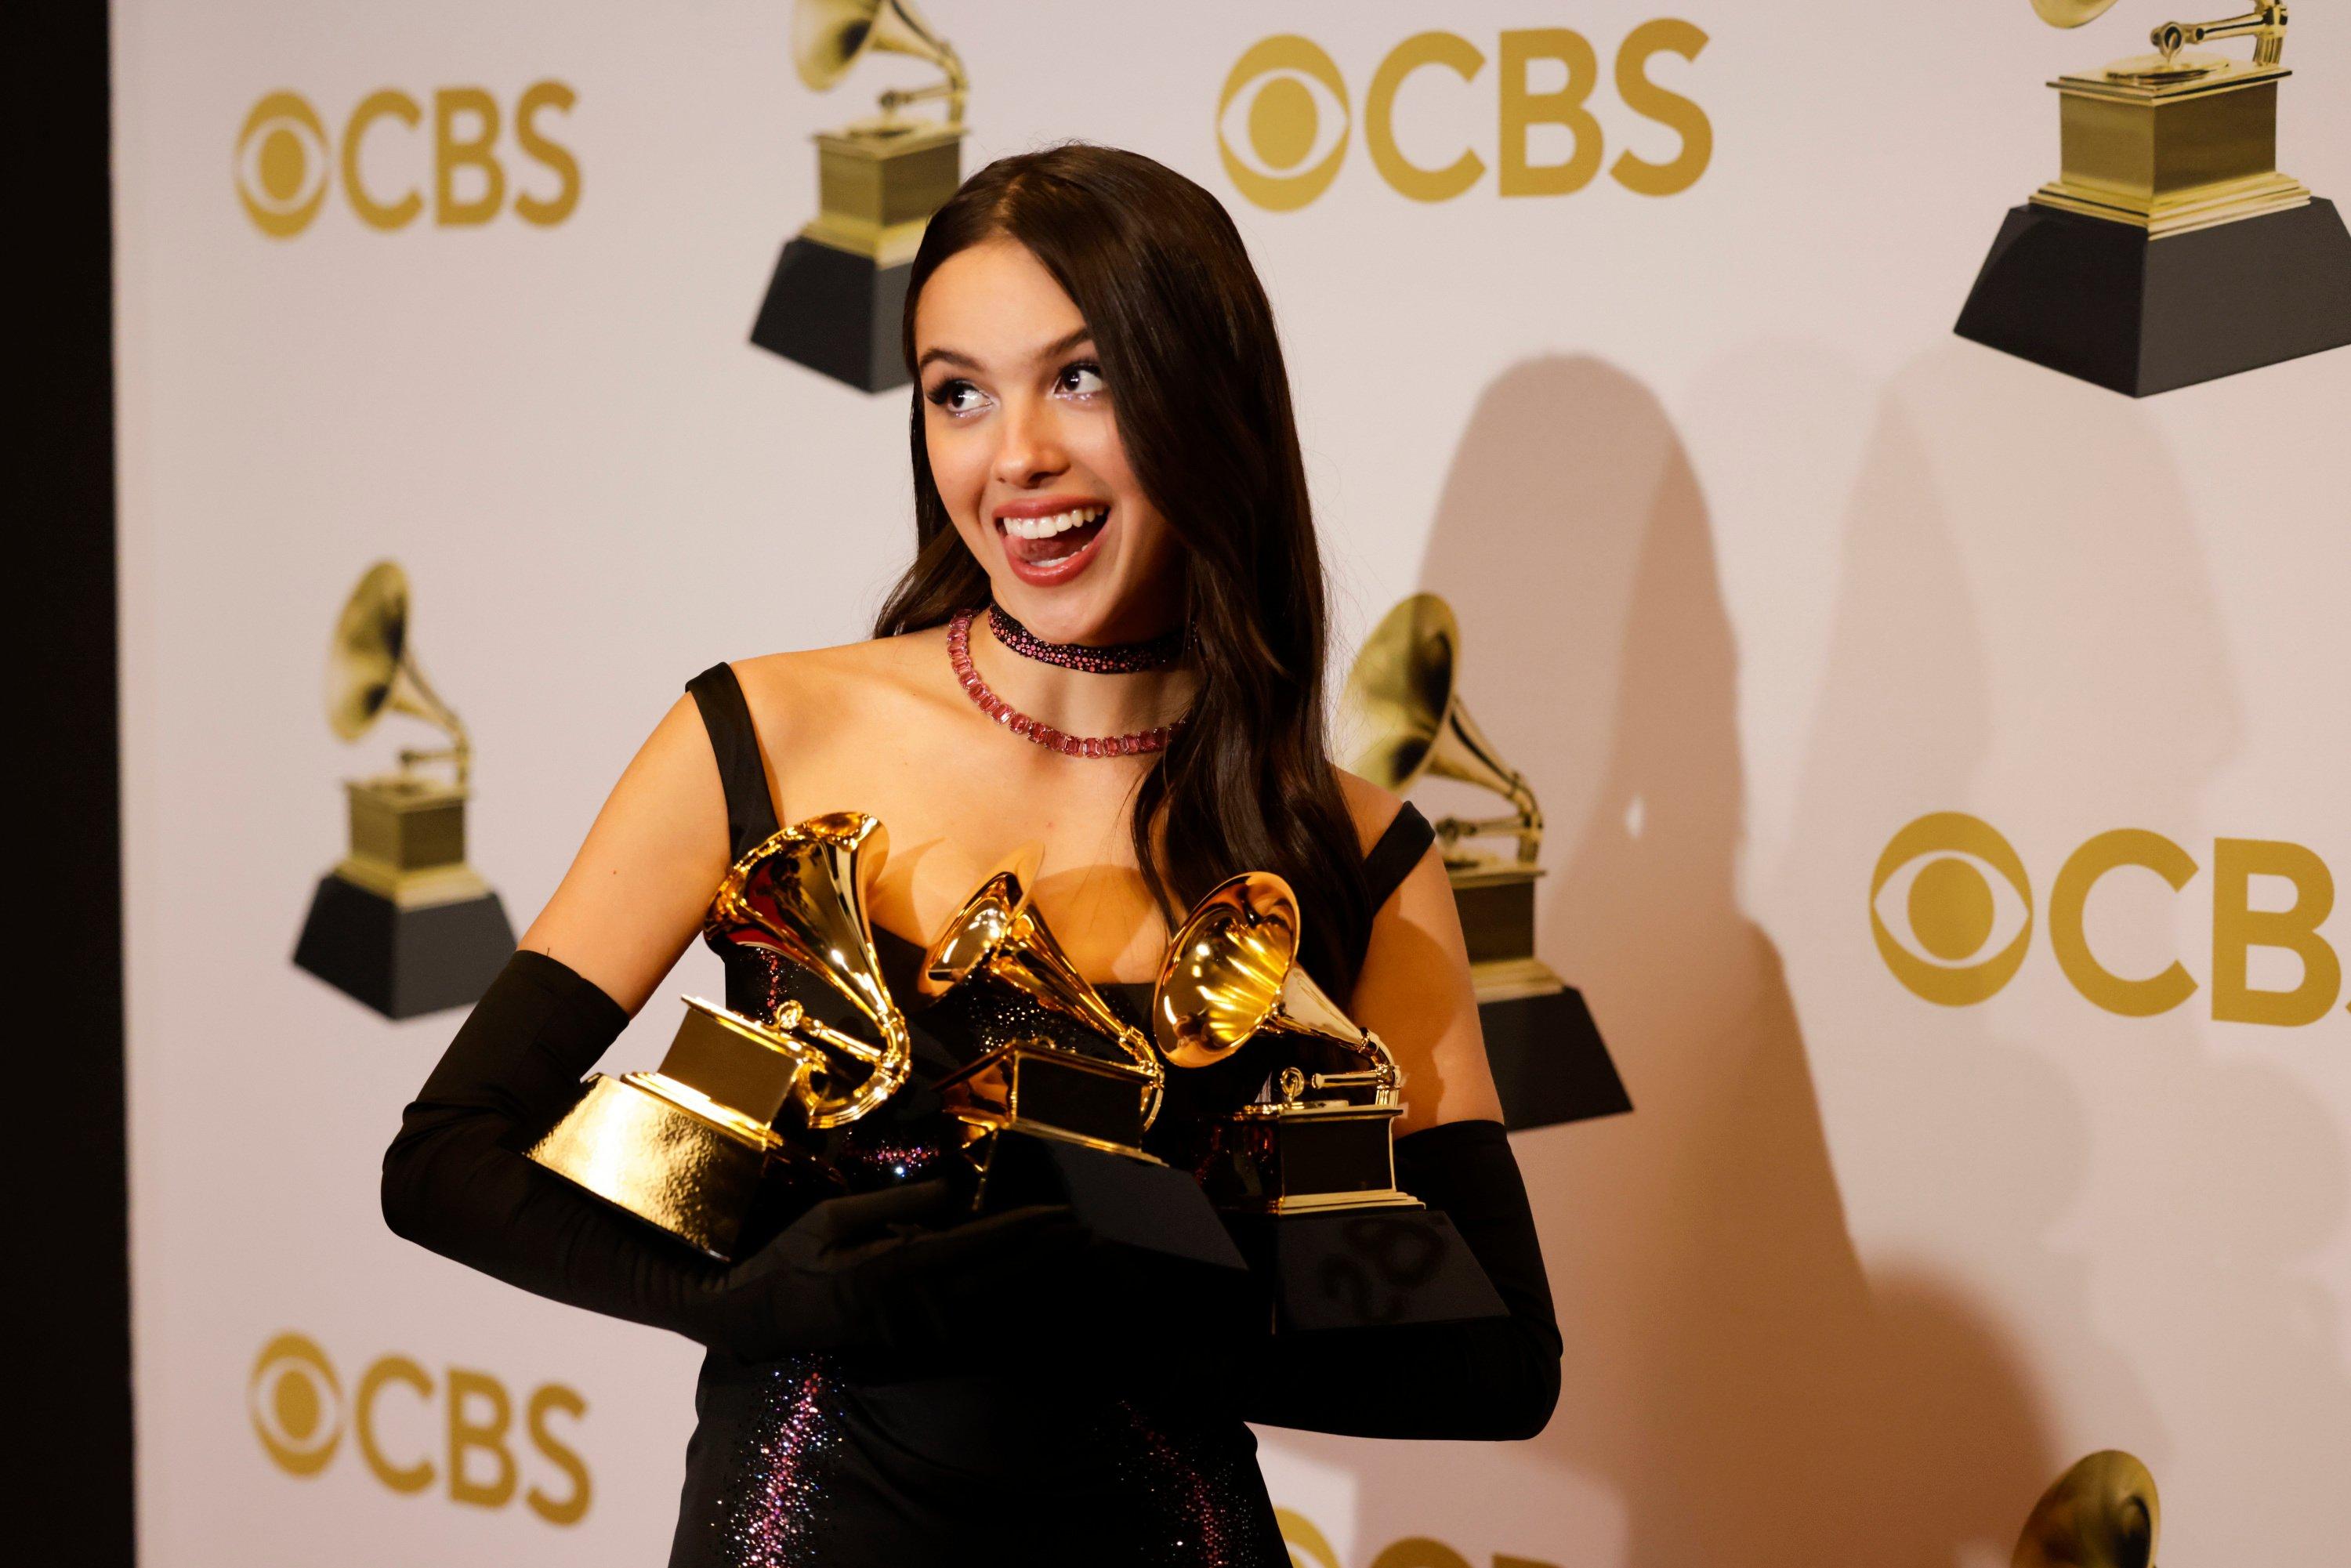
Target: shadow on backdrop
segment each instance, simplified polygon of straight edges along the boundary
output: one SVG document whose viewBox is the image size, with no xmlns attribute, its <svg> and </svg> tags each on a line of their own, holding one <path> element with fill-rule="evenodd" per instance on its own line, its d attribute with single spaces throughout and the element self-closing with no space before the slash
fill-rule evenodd
<svg viewBox="0 0 2351 1568">
<path fill-rule="evenodd" d="M 2146 1458 L 2166 1491 L 2166 1561 L 2320 1561 L 2341 1550 L 2340 1458 L 2351 1452 L 2351 1385 L 2328 1327 L 2336 1313 L 2307 1265 L 2344 1222 L 2347 1169 L 2339 1136 L 2312 1087 L 2256 1055 L 2294 1031 L 2241 1030 L 2248 1051 L 2216 1051 L 2207 993 L 2154 1019 L 2106 1015 L 2069 988 L 2043 935 L 1998 1007 L 1943 1009 L 1902 994 L 1865 943 L 1815 923 L 1791 933 L 1791 956 L 1806 986 L 1886 1002 L 1846 1011 L 1813 1049 L 1855 1103 L 1918 1103 L 1915 1122 L 1839 1125 L 1842 1168 L 1868 1197 L 1857 1231 L 1917 1235 L 1990 1282 L 2031 1355 L 2057 1447 L 2045 1474 L 2009 1476 L 2008 1531 L 2062 1466 L 2092 1448 L 2124 1447 Z M 2057 849 L 2109 827 L 2149 827 L 2180 842 L 2208 876 L 2215 835 L 2295 837 L 2294 822 L 2209 819 L 2208 794 L 2240 749 L 2241 720 L 2228 639 L 2171 445 L 2144 408 L 1954 342 L 1917 357 L 1887 383 L 1847 526 L 1834 624 L 1774 906 L 1821 909 L 1858 903 L 1868 868 L 1894 828 L 1927 810 L 1982 810 L 2011 834 L 2062 824 Z M 2209 986 L 2209 953 L 2179 950 L 2188 930 L 2168 891 L 2131 873 L 2091 905 L 2094 939 L 2116 971 L 2151 975 L 2177 956 Z M 2037 894 L 2045 899 L 2057 862 L 2028 853 Z M 2043 1024 L 2023 1038 L 1992 1021 L 2026 1010 Z M 1847 809 L 1857 793 L 1892 813 L 1881 819 Z M 2160 1416 L 2134 1366 L 2164 1388 Z"/>
<path fill-rule="evenodd" d="M 1520 1557 L 1657 1568 L 1949 1565 L 1964 1542 L 2012 1539 L 2021 1511 L 2055 1469 L 2013 1347 L 1957 1285 L 1923 1268 L 1870 1288 L 1850 1243 L 1802 1038 L 1776 948 L 1740 907 L 1735 881 L 1744 809 L 1734 649 L 1706 502 L 1678 436 L 1656 395 L 1624 371 L 1588 357 L 1520 363 L 1487 389 L 1458 448 L 1428 545 L 1420 585 L 1452 601 L 1463 622 L 1465 688 L 1498 748 L 1531 778 L 1552 823 L 1539 937 L 1544 958 L 1587 995 L 1637 1109 L 1631 1115 L 1539 1131 L 1515 1140 L 1537 1207 L 1567 1348 L 1562 1406 L 1548 1432 L 1523 1452 L 1432 1446 L 1367 1463 L 1362 1449 L 1308 1449 L 1378 1475 L 1394 1464 L 1412 1484 L 1363 1488 L 1356 1538 L 1373 1543 L 1426 1531 L 1432 1495 L 1474 1500 L 1481 1538 Z"/>
</svg>

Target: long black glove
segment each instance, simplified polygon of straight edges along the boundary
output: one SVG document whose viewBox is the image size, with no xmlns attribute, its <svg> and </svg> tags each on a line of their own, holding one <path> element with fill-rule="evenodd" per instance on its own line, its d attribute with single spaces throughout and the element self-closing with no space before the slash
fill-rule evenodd
<svg viewBox="0 0 2351 1568">
<path fill-rule="evenodd" d="M 1082 1249 L 1083 1235 L 1062 1209 L 1029 1208 L 937 1231 L 917 1224 L 959 1218 L 959 1203 L 944 1182 L 820 1201 L 759 1253 L 731 1269 L 702 1258 L 528 1160 L 511 1145 L 555 1119 L 627 1020 L 617 1003 L 558 959 L 524 950 L 508 960 L 441 1058 L 384 1156 L 381 1200 L 387 1223 L 399 1235 L 501 1280 L 554 1300 L 674 1331 L 753 1361 L 794 1351 L 865 1346 L 915 1348 L 1026 1313 L 1063 1286 Z"/>
<path fill-rule="evenodd" d="M 1501 1296 L 1509 1316 L 1452 1322 L 1332 1330 L 1259 1337 L 1241 1351 L 1238 1391 L 1245 1418 L 1260 1424 L 1363 1437 L 1520 1440 L 1541 1433 L 1558 1401 L 1562 1344 L 1526 1190 L 1499 1122 L 1468 1121 L 1445 1124 L 1402 1137 L 1395 1145 L 1398 1186 L 1447 1216 Z"/>
</svg>

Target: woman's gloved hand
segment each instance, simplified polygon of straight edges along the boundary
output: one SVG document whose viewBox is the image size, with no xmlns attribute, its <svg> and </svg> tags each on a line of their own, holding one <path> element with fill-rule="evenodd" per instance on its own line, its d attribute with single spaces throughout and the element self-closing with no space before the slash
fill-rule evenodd
<svg viewBox="0 0 2351 1568">
<path fill-rule="evenodd" d="M 980 1218 L 968 1218 L 967 1197 L 945 1180 L 933 1180 L 820 1201 L 759 1251 L 726 1273 L 716 1292 L 726 1343 L 740 1357 L 759 1361 L 799 1351 L 863 1349 L 921 1352 L 1034 1318 L 1081 1284 L 1088 1272 L 1089 1239 L 1066 1206 L 1033 1206 Z"/>
</svg>

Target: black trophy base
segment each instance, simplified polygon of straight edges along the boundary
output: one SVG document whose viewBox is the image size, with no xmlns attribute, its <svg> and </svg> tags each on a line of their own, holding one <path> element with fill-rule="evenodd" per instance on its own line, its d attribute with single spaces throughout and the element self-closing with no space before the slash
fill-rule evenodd
<svg viewBox="0 0 2351 1568">
<path fill-rule="evenodd" d="M 2010 211 L 1957 324 L 1958 335 L 2135 398 L 2201 382 L 2351 343 L 2351 236 L 2332 203 L 2314 199 L 2304 206 L 2155 239 L 2132 225 L 2030 204 Z"/>
<path fill-rule="evenodd" d="M 1259 1281 L 1271 1291 L 1276 1332 L 1302 1332 L 1458 1321 L 1507 1315 L 1507 1309 L 1483 1270 L 1443 1213 L 1421 1207 L 1388 1207 L 1287 1215 L 1231 1214 L 1226 1221 Z"/>
<path fill-rule="evenodd" d="M 992 1134 L 980 1180 L 980 1211 L 993 1214 L 1036 1204 L 1069 1204 L 1078 1223 L 1101 1241 L 1137 1252 L 1230 1272 L 1238 1282 L 1246 1263 L 1196 1181 L 1187 1173 L 1151 1160 L 1106 1152 L 1061 1138 L 1008 1128 Z"/>
<path fill-rule="evenodd" d="M 749 339 L 753 344 L 861 390 L 873 393 L 908 383 L 901 340 L 902 319 L 912 265 L 882 267 L 872 261 L 801 236 L 786 243 Z"/>
<path fill-rule="evenodd" d="M 319 883 L 293 956 L 293 963 L 388 1018 L 402 1019 L 471 1004 L 478 999 L 514 950 L 515 937 L 497 895 L 491 892 L 464 901 L 404 909 L 388 898 L 329 873 Z"/>
<path fill-rule="evenodd" d="M 1632 1112 L 1630 1098 L 1580 992 L 1570 988 L 1561 992 L 1481 1003 L 1479 1015 L 1491 1071 L 1503 1107 L 1505 1126 L 1514 1132 Z"/>
</svg>

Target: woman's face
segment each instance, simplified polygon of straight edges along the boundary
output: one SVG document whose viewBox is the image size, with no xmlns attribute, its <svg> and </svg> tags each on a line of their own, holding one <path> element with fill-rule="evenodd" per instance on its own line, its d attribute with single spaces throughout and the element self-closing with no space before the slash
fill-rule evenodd
<svg viewBox="0 0 2351 1568">
<path fill-rule="evenodd" d="M 1178 547 L 1169 524 L 1144 494 L 1126 461 L 1113 405 L 1084 319 L 1050 272 L 1020 243 L 998 237 L 961 250 L 932 272 L 916 303 L 915 340 L 928 459 L 936 486 L 957 531 L 988 575 L 996 600 L 1008 612 L 1047 641 L 1096 643 L 1142 640 L 1172 629 L 1179 613 Z"/>
</svg>

